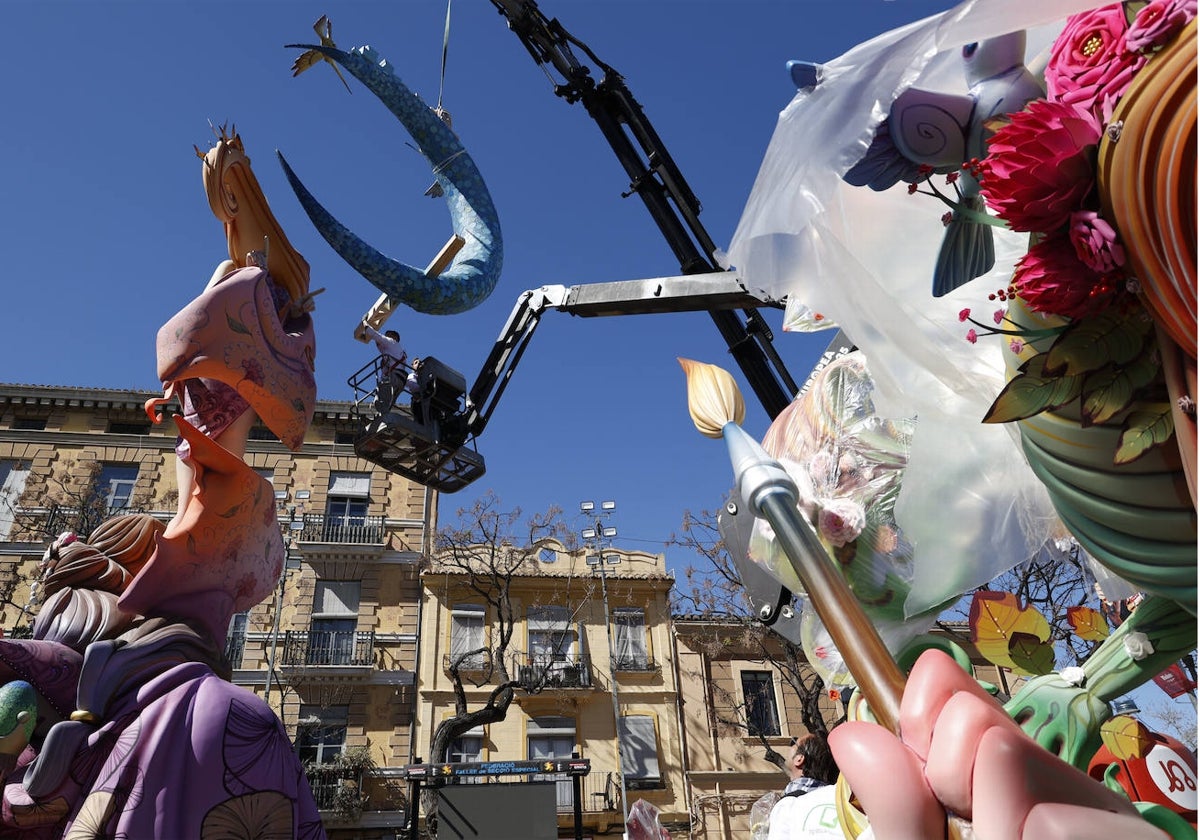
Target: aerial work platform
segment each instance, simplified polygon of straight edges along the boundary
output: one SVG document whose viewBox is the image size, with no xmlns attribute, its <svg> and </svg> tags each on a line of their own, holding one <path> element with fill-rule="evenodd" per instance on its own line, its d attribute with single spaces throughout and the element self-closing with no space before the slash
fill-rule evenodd
<svg viewBox="0 0 1200 840">
<path fill-rule="evenodd" d="M 382 405 L 378 399 L 378 384 L 383 374 L 381 357 L 367 364 L 347 381 L 355 392 L 355 414 L 360 424 L 353 444 L 358 456 L 422 485 L 444 492 L 456 492 L 483 475 L 485 471 L 484 459 L 474 448 L 474 437 L 462 421 L 465 381 L 462 374 L 432 357 L 424 359 L 417 373 L 417 388 L 408 404 Z M 404 389 L 392 389 L 402 395 Z"/>
</svg>

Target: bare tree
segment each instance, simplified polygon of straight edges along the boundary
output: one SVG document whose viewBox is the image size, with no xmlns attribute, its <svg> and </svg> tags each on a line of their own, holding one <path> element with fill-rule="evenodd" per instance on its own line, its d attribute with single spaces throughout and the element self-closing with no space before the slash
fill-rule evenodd
<svg viewBox="0 0 1200 840">
<path fill-rule="evenodd" d="M 490 492 L 477 500 L 471 508 L 458 510 L 459 522 L 438 532 L 430 574 L 443 573 L 451 577 L 458 594 L 478 597 L 488 606 L 493 617 L 490 637 L 480 647 L 453 652 L 448 667 L 454 694 L 454 714 L 437 725 L 431 744 L 431 761 L 443 762 L 454 740 L 475 727 L 504 720 L 518 686 L 535 690 L 545 679 L 512 673 L 509 652 L 518 620 L 512 595 L 513 584 L 520 577 L 536 573 L 538 557 L 543 548 L 564 544 L 573 547 L 573 538 L 556 507 L 523 521 L 521 509 L 502 511 L 497 497 Z M 476 687 L 495 681 L 483 703 L 472 709 L 464 681 Z M 468 667 L 477 677 L 467 678 Z"/>
<path fill-rule="evenodd" d="M 1164 694 L 1147 702 L 1143 697 L 1141 701 L 1141 717 L 1154 722 L 1152 728 L 1156 731 L 1172 734 L 1190 750 L 1194 753 L 1198 746 L 1197 729 L 1197 711 L 1190 699 L 1170 698 Z"/>
<path fill-rule="evenodd" d="M 19 492 L 0 492 L 0 517 L 8 523 L 8 539 L 32 543 L 48 543 L 61 533 L 72 532 L 85 541 L 102 522 L 115 515 L 154 510 L 174 511 L 178 494 L 174 489 L 155 498 L 149 490 L 136 491 L 116 507 L 109 487 L 102 480 L 104 466 L 100 461 L 77 457 L 61 463 L 54 471 L 43 474 L 31 474 Z M 16 604 L 12 597 L 22 581 L 20 563 L 9 563 L 0 568 L 0 609 L 10 605 L 28 619 L 32 604 Z M 29 627 L 8 628 L 17 635 L 29 632 Z"/>
<path fill-rule="evenodd" d="M 798 701 L 804 726 L 811 732 L 827 734 L 830 727 L 822 701 L 826 696 L 825 682 L 809 664 L 801 647 L 770 631 L 756 619 L 751 602 L 718 530 L 716 513 L 704 510 L 697 516 L 685 510 L 681 534 L 673 536 L 671 543 L 692 552 L 698 557 L 698 564 L 689 564 L 684 571 L 684 581 L 673 590 L 672 612 L 714 620 L 714 634 L 705 640 L 713 652 L 733 648 L 744 651 L 749 658 L 769 663 L 779 674 L 785 690 L 791 692 Z M 715 723 L 757 736 L 764 751 L 764 758 L 783 769 L 787 758 L 771 747 L 767 737 L 752 724 L 753 710 L 729 690 L 712 686 L 721 708 L 712 710 Z"/>
<path fill-rule="evenodd" d="M 106 519 L 115 514 L 155 510 L 175 510 L 177 491 L 171 490 L 156 498 L 147 490 L 135 492 L 117 510 L 108 487 L 101 481 L 104 465 L 99 461 L 84 459 L 72 459 L 48 475 L 33 475 L 18 498 L 0 495 L 0 504 L 13 523 L 12 536 L 29 541 L 51 540 L 61 532 L 70 531 L 85 539 Z"/>
</svg>

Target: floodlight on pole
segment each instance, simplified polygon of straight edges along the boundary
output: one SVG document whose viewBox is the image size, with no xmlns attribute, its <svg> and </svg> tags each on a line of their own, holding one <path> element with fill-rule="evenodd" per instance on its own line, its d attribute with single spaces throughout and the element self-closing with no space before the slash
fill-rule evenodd
<svg viewBox="0 0 1200 840">
<path fill-rule="evenodd" d="M 585 556 L 585 563 L 599 573 L 601 579 L 604 617 L 609 657 L 609 671 L 616 745 L 617 771 L 620 783 L 623 820 L 622 827 L 627 826 L 629 818 L 625 772 L 622 751 L 618 685 L 616 677 L 614 643 L 607 591 L 607 566 L 617 566 L 621 561 L 620 555 L 605 553 L 605 548 L 611 545 L 610 541 L 617 535 L 617 528 L 602 525 L 601 517 L 611 515 L 616 508 L 616 501 L 601 501 L 601 513 L 595 513 L 594 502 L 581 502 L 580 510 L 596 517 L 594 526 L 583 530 L 582 535 L 585 540 L 591 541 L 591 547 L 596 553 Z"/>
</svg>

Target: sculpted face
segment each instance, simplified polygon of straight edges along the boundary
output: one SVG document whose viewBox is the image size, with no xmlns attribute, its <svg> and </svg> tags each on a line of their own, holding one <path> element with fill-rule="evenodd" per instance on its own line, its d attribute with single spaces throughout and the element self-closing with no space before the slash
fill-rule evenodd
<svg viewBox="0 0 1200 840">
<path fill-rule="evenodd" d="M 292 450 L 299 448 L 315 407 L 316 385 L 313 370 L 315 354 L 315 333 L 311 317 L 306 314 L 282 323 L 265 271 L 254 266 L 233 271 L 212 285 L 168 321 L 157 333 L 158 376 L 166 384 L 193 378 L 212 378 L 228 384 L 247 400 L 264 423 Z"/>
</svg>

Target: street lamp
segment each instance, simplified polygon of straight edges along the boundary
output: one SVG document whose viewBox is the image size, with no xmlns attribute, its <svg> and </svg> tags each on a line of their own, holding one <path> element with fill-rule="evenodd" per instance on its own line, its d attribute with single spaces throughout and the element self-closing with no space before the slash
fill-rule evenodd
<svg viewBox="0 0 1200 840">
<path fill-rule="evenodd" d="M 611 515 L 616 509 L 616 501 L 602 501 L 599 514 L 595 512 L 595 504 L 589 500 L 580 504 L 581 513 L 594 517 L 594 525 L 582 530 L 582 536 L 594 553 L 585 555 L 585 562 L 595 574 L 597 569 L 601 579 L 604 616 L 609 656 L 609 671 L 615 732 L 617 744 L 617 768 L 620 784 L 623 820 L 622 827 L 623 836 L 627 836 L 628 806 L 620 733 L 619 696 L 615 665 L 616 656 L 614 650 L 606 581 L 608 567 L 618 565 L 621 561 L 620 555 L 605 553 L 605 547 L 611 548 L 611 540 L 617 536 L 616 527 L 604 525 L 602 518 Z"/>
</svg>

